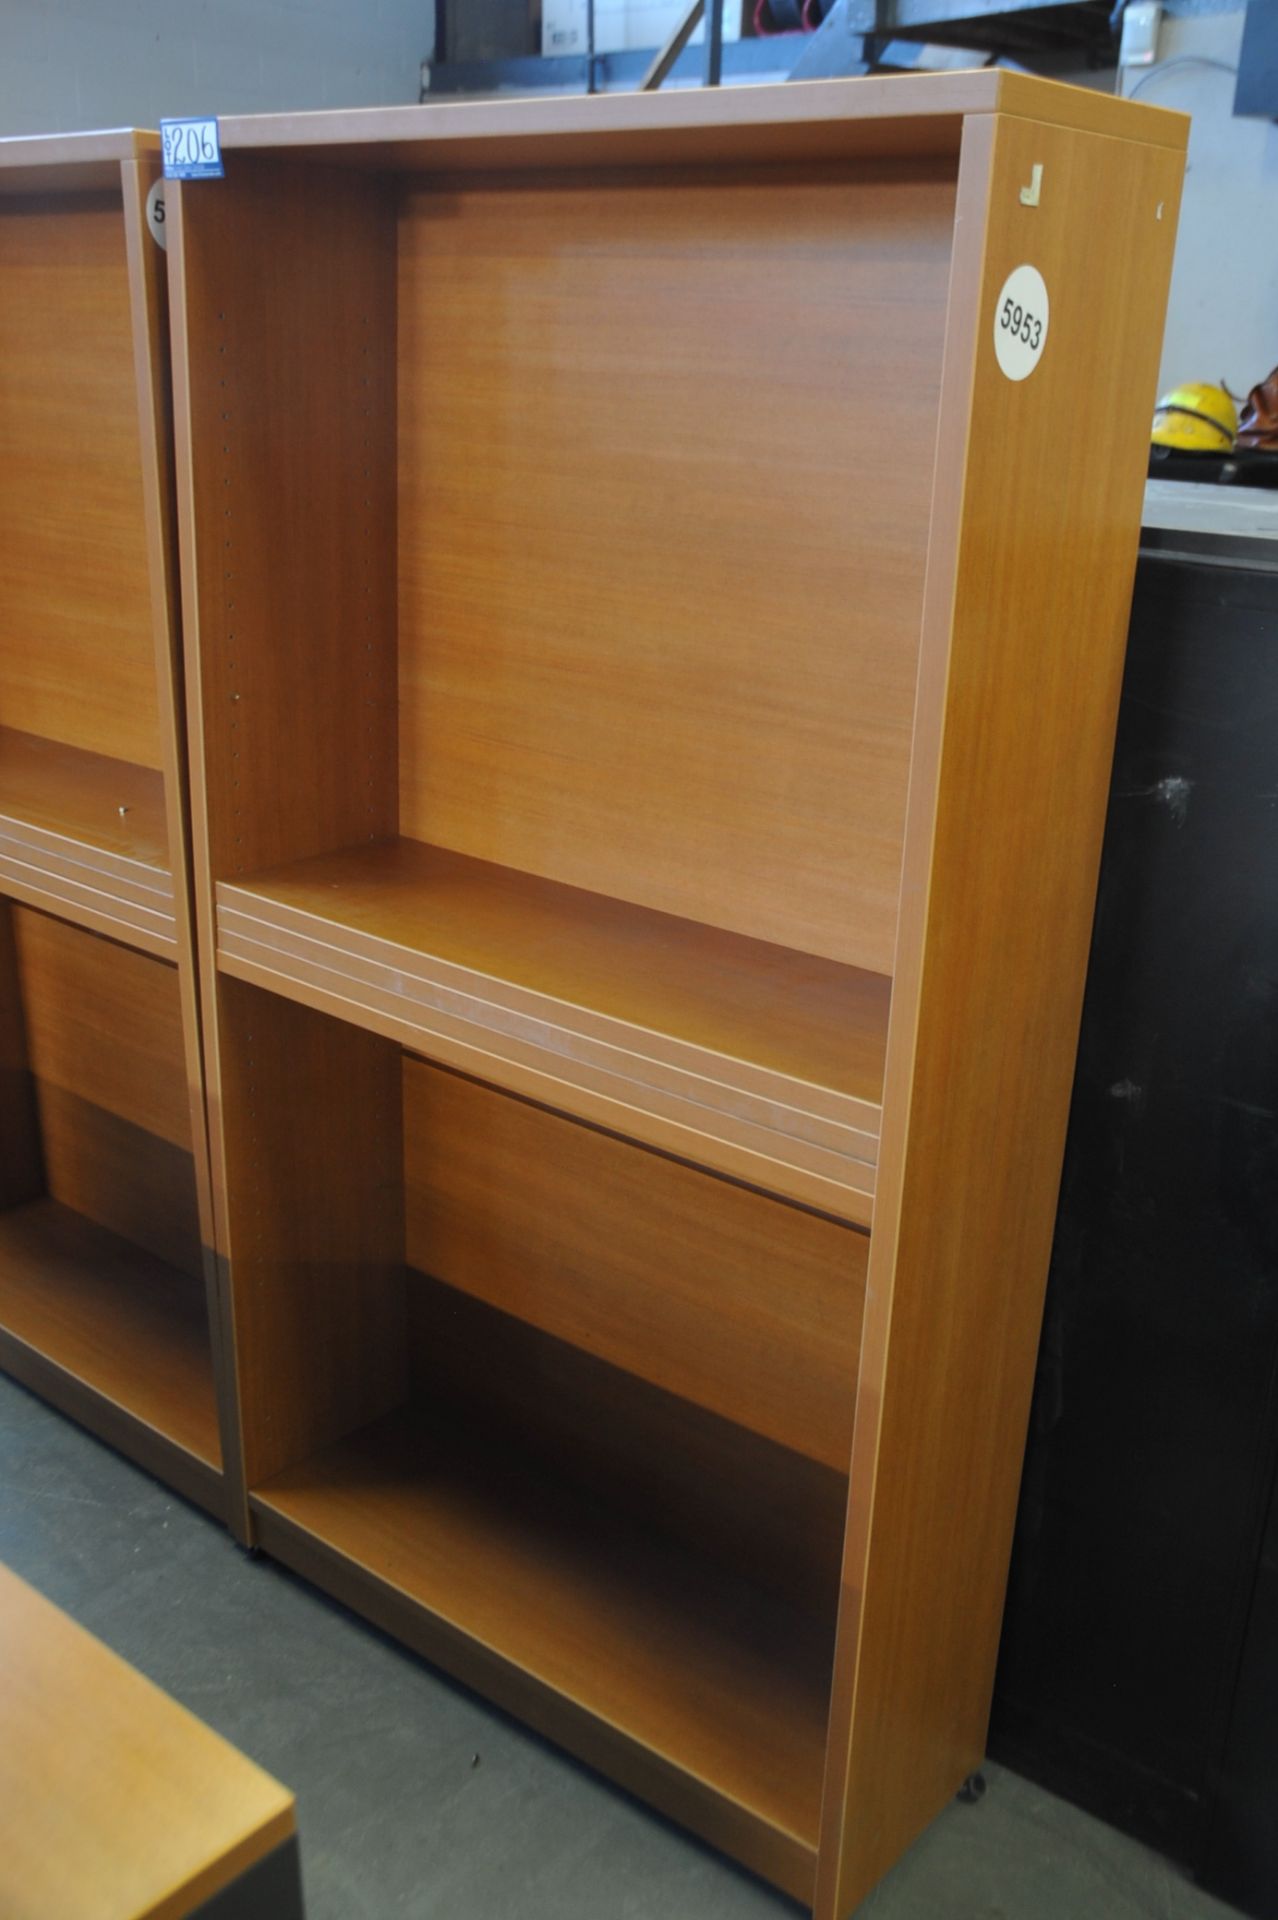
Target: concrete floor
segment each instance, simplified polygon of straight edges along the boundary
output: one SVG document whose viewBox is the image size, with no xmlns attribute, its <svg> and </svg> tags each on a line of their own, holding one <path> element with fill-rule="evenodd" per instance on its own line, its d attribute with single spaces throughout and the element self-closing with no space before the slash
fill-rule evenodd
<svg viewBox="0 0 1278 1920">
<path fill-rule="evenodd" d="M 244 1557 L 220 1528 L 10 1382 L 0 1377 L 0 1558 L 297 1793 L 309 1920 L 630 1920 L 794 1920 L 800 1910 L 417 1661 L 273 1565 Z M 990 1766 L 988 1792 L 979 1806 L 948 1808 L 860 1911 L 879 1920 L 1221 1920 L 1232 1911 L 1198 1892 L 1156 1856 L 1013 1775 Z"/>
</svg>

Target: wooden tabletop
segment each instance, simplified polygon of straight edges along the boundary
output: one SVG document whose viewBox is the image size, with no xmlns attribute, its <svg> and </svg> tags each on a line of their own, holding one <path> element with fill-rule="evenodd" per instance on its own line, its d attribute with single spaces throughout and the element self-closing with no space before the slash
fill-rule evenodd
<svg viewBox="0 0 1278 1920">
<path fill-rule="evenodd" d="M 5 1568 L 0 1568 L 0 1914 L 13 1920 L 175 1920 L 217 1893 L 294 1833 L 294 1796 Z"/>
</svg>

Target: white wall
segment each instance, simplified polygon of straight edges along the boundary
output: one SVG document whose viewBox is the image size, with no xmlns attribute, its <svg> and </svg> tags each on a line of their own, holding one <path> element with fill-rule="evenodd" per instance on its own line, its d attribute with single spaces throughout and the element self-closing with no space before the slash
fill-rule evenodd
<svg viewBox="0 0 1278 1920">
<path fill-rule="evenodd" d="M 1245 12 L 1208 7 L 1200 0 L 1195 8 L 1164 19 L 1157 67 L 1125 71 L 1122 90 L 1149 103 L 1192 113 L 1189 156 L 1164 345 L 1160 391 L 1183 380 L 1225 381 L 1235 393 L 1243 394 L 1278 364 L 1278 123 L 1232 115 L 1235 77 L 1198 61 L 1215 60 L 1234 68 L 1238 60 Z"/>
<path fill-rule="evenodd" d="M 415 102 L 420 96 L 420 62 L 434 44 L 434 0 L 0 0 L 0 136 L 123 125 L 156 126 L 161 116 Z"/>
</svg>

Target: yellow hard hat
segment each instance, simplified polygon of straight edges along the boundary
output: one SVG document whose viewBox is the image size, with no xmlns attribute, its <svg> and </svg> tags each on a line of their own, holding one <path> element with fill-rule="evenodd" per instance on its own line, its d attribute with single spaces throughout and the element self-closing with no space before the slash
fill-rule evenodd
<svg viewBox="0 0 1278 1920">
<path fill-rule="evenodd" d="M 1189 451 L 1229 452 L 1233 447 L 1238 428 L 1238 417 L 1233 400 L 1223 386 L 1187 382 L 1171 390 L 1159 400 L 1153 421 L 1152 444 Z"/>
</svg>

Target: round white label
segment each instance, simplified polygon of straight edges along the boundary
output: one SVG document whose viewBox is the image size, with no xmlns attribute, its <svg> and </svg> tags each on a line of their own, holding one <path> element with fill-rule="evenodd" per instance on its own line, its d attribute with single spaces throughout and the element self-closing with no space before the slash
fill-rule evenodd
<svg viewBox="0 0 1278 1920">
<path fill-rule="evenodd" d="M 167 250 L 167 232 L 165 222 L 165 179 L 161 176 L 154 181 L 149 191 L 146 203 L 146 218 L 148 227 L 154 239 L 162 249 Z"/>
<path fill-rule="evenodd" d="M 1049 303 L 1046 285 L 1039 271 L 1029 264 L 1021 264 L 1009 274 L 999 294 L 994 316 L 994 344 L 999 366 L 1009 380 L 1019 382 L 1028 377 L 1038 364 L 1046 344 L 1049 322 Z"/>
</svg>

